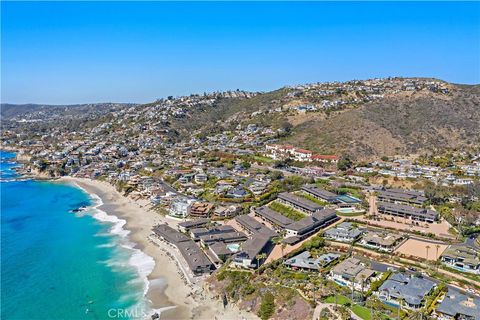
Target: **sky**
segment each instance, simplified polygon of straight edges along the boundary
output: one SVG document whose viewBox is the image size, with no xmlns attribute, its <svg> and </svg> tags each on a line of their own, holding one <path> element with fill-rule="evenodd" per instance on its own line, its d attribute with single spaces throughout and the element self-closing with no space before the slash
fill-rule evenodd
<svg viewBox="0 0 480 320">
<path fill-rule="evenodd" d="M 270 91 L 284 86 L 306 83 L 394 76 L 415 77 L 433 77 L 456 83 L 480 84 L 480 2 L 300 2 L 204 2 L 9 2 L 1 1 L 1 103 L 68 104 L 102 102 L 149 102 L 165 96 L 228 90 Z"/>
</svg>

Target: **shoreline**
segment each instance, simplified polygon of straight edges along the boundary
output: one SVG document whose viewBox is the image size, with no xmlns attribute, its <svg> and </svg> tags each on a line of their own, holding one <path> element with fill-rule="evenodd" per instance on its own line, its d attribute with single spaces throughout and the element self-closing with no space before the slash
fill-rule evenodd
<svg viewBox="0 0 480 320">
<path fill-rule="evenodd" d="M 116 218 L 105 219 L 106 222 L 113 222 L 115 227 L 119 226 L 130 245 L 129 249 L 142 251 L 141 255 L 145 255 L 153 259 L 155 265 L 149 270 L 137 270 L 141 277 L 146 276 L 147 281 L 145 299 L 152 312 L 161 313 L 161 319 L 258 319 L 254 314 L 239 310 L 236 306 L 230 305 L 224 308 L 222 303 L 211 294 L 205 291 L 203 287 L 203 279 L 195 278 L 194 282 L 190 281 L 189 277 L 186 278 L 179 262 L 183 259 L 175 248 L 159 241 L 152 241 L 151 236 L 153 226 L 160 223 L 167 223 L 175 226 L 179 221 L 167 218 L 150 209 L 147 200 L 134 200 L 122 195 L 111 185 L 106 182 L 84 178 L 63 177 L 58 179 L 51 179 L 55 183 L 66 183 L 74 185 L 93 197 L 98 197 L 101 201 L 95 208 L 102 211 L 108 216 Z M 142 267 L 140 264 L 134 267 Z M 134 252 L 129 262 L 131 262 Z"/>
</svg>

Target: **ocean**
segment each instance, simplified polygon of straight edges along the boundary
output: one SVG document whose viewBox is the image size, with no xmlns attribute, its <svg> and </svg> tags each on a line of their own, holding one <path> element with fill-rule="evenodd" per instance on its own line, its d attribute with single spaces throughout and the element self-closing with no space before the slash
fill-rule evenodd
<svg viewBox="0 0 480 320">
<path fill-rule="evenodd" d="M 54 182 L 20 179 L 12 169 L 17 165 L 13 161 L 15 154 L 2 151 L 0 165 L 1 177 L 1 319 L 117 319 L 142 318 L 149 308 L 144 296 L 148 285 L 144 271 L 134 264 L 139 261 L 145 266 L 145 257 L 137 250 L 132 249 L 125 236 L 129 233 L 122 229 L 123 221 L 108 215 L 97 208 L 101 203 L 100 198 L 88 194 L 75 186 Z M 79 212 L 71 212 L 81 207 L 86 209 Z"/>
</svg>

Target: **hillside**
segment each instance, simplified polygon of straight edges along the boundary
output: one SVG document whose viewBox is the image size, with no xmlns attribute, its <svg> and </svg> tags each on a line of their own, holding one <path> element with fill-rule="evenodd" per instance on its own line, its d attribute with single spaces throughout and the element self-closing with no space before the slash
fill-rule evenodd
<svg viewBox="0 0 480 320">
<path fill-rule="evenodd" d="M 373 85 L 366 81 L 349 82 L 347 88 L 353 86 L 355 90 L 343 89 L 346 83 L 322 84 L 285 88 L 267 93 L 260 94 L 248 99 L 224 99 L 217 101 L 212 107 L 193 109 L 187 119 L 177 119 L 173 126 L 180 132 L 190 135 L 192 131 L 201 129 L 205 134 L 217 133 L 223 130 L 229 130 L 239 123 L 246 124 L 252 123 L 277 128 L 286 127 L 290 128 L 290 134 L 279 141 L 321 153 L 348 154 L 357 159 L 371 159 L 383 156 L 420 154 L 452 149 L 477 150 L 480 146 L 480 86 L 456 85 L 429 79 L 418 80 L 426 83 L 437 82 L 443 87 L 439 89 L 417 84 L 415 91 L 406 87 L 413 79 L 395 79 L 385 85 L 384 81 Z M 318 106 L 323 104 L 328 107 L 321 107 L 313 112 L 298 112 L 295 108 L 301 105 L 311 105 Z M 324 101 L 345 101 L 344 104 L 330 106 Z"/>
<path fill-rule="evenodd" d="M 446 99 L 430 95 L 419 95 L 390 97 L 383 100 L 366 104 L 356 109 L 343 111 L 330 116 L 325 119 L 316 119 L 308 120 L 295 127 L 291 136 L 287 138 L 286 142 L 323 152 L 347 153 L 358 158 L 370 158 L 374 156 L 417 154 L 430 151 L 440 151 L 447 148 L 454 149 L 480 147 L 480 96 L 477 91 L 480 86 L 464 89 L 458 86 L 452 97 Z"/>
<path fill-rule="evenodd" d="M 86 115 L 104 114 L 115 110 L 120 107 L 136 105 L 134 104 L 102 103 L 88 104 L 64 105 L 52 105 L 30 104 L 12 104 L 4 103 L 6 104 L 1 104 L 0 113 L 1 118 L 5 120 L 19 119 L 32 120 L 41 120 L 64 117 L 71 117 L 73 118 Z"/>
<path fill-rule="evenodd" d="M 420 78 L 388 78 L 384 79 L 358 80 L 344 82 L 318 83 L 287 87 L 265 93 L 253 93 L 240 90 L 162 99 L 146 105 L 108 104 L 94 104 L 70 106 L 12 105 L 2 105 L 2 125 L 4 129 L 19 129 L 23 132 L 37 133 L 61 127 L 63 131 L 94 130 L 100 135 L 161 136 L 173 142 L 188 141 L 193 137 L 202 138 L 254 124 L 278 133 L 276 142 L 290 144 L 320 153 L 341 155 L 347 154 L 360 161 L 385 156 L 421 154 L 449 149 L 476 150 L 480 149 L 480 86 L 450 84 L 440 80 Z"/>
</svg>

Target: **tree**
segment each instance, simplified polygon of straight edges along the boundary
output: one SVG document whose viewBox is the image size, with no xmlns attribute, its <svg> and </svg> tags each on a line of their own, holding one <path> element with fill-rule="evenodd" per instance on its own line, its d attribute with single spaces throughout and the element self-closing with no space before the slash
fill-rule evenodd
<svg viewBox="0 0 480 320">
<path fill-rule="evenodd" d="M 257 315 L 263 320 L 269 319 L 273 314 L 275 309 L 274 297 L 272 293 L 268 291 L 263 295 L 263 296 L 261 304 L 258 312 Z"/>
<path fill-rule="evenodd" d="M 265 259 L 267 257 L 266 253 L 263 253 L 256 255 L 257 263 L 257 269 L 259 268 L 260 264 L 260 260 Z"/>
<path fill-rule="evenodd" d="M 353 163 L 349 156 L 347 155 L 345 155 L 339 160 L 337 164 L 337 168 L 342 171 L 346 171 L 346 170 L 351 168 L 353 164 Z"/>
<path fill-rule="evenodd" d="M 284 176 L 282 172 L 280 171 L 273 171 L 269 173 L 270 178 L 275 181 L 276 180 L 284 179 L 283 178 Z"/>
</svg>

